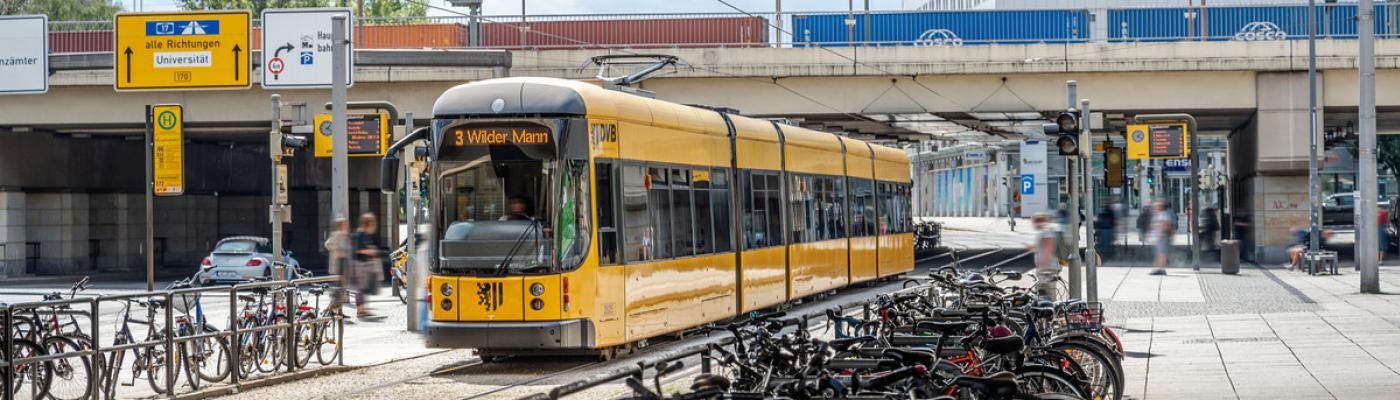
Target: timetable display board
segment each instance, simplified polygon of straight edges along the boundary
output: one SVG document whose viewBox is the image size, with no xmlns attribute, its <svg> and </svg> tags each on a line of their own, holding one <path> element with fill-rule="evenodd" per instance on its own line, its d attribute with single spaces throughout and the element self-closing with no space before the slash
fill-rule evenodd
<svg viewBox="0 0 1400 400">
<path fill-rule="evenodd" d="M 1157 124 L 1136 124 L 1128 125 L 1126 134 L 1127 144 L 1127 158 L 1131 160 L 1172 159 L 1182 159 L 1190 156 L 1190 137 L 1191 133 L 1185 123 L 1159 123 Z"/>
<path fill-rule="evenodd" d="M 347 131 L 348 155 L 352 157 L 375 157 L 382 156 L 387 148 L 389 133 L 389 119 L 387 113 L 377 113 L 375 114 L 353 114 L 347 115 L 346 127 Z M 320 158 L 331 157 L 333 152 L 332 127 L 332 116 L 328 114 L 316 114 L 314 120 L 314 156 Z"/>
</svg>

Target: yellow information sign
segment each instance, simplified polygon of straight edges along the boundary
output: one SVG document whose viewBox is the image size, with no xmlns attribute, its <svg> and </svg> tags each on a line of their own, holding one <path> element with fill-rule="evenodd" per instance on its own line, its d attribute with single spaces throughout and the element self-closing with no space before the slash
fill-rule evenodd
<svg viewBox="0 0 1400 400">
<path fill-rule="evenodd" d="M 153 186 L 154 194 L 162 196 L 175 196 L 182 195 L 184 190 L 183 167 L 183 111 L 181 105 L 157 105 L 152 108 L 152 152 Z"/>
<path fill-rule="evenodd" d="M 1190 137 L 1191 133 L 1186 123 L 1155 123 L 1153 124 L 1131 124 L 1127 126 L 1126 138 L 1127 140 L 1126 155 L 1129 160 L 1171 159 L 1189 158 L 1190 153 Z"/>
<path fill-rule="evenodd" d="M 387 113 L 376 114 L 353 114 L 347 115 L 346 125 L 348 133 L 348 156 L 353 157 L 382 157 L 388 146 L 389 128 L 389 119 Z M 315 114 L 314 119 L 314 156 L 319 158 L 332 157 L 333 152 L 332 123 L 332 114 Z"/>
<path fill-rule="evenodd" d="M 114 65 L 116 90 L 186 90 L 211 89 L 245 89 L 251 86 L 249 62 L 251 33 L 249 11 L 227 11 L 158 13 L 118 13 L 115 18 L 115 54 Z"/>
</svg>

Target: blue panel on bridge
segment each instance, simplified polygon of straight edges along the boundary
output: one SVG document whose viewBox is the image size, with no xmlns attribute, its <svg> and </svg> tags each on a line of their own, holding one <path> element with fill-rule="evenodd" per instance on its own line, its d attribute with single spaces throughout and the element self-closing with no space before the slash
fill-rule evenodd
<svg viewBox="0 0 1400 400">
<path fill-rule="evenodd" d="M 830 46 L 845 46 L 849 41 L 883 43 L 893 45 L 954 46 L 965 44 L 1000 43 L 1082 42 L 1089 38 L 1089 12 L 1085 10 L 1007 10 L 1001 11 L 896 12 L 874 13 L 869 15 L 870 33 L 866 38 L 866 15 L 856 13 L 854 29 L 847 29 L 847 14 L 798 14 L 792 16 L 793 42 L 798 47 L 813 45 Z"/>
</svg>

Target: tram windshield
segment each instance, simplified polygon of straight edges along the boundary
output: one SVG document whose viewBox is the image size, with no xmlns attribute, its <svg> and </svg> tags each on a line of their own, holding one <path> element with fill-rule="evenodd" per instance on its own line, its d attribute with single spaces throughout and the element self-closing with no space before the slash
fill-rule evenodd
<svg viewBox="0 0 1400 400">
<path fill-rule="evenodd" d="M 587 163 L 583 160 L 560 159 L 555 141 L 548 129 L 536 124 L 490 128 L 458 127 L 446 130 L 435 163 L 440 238 L 438 271 L 474 275 L 497 275 L 549 273 L 576 266 L 581 256 L 588 225 L 578 217 L 587 213 L 586 203 Z"/>
</svg>

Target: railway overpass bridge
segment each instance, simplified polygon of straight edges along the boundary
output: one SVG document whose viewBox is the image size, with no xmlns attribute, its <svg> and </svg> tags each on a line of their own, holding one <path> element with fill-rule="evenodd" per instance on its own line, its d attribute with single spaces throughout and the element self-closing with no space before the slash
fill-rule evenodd
<svg viewBox="0 0 1400 400">
<path fill-rule="evenodd" d="M 509 52 L 509 75 L 592 79 L 595 71 L 578 67 L 587 58 L 603 54 L 665 53 L 678 56 L 687 64 L 642 83 L 641 87 L 673 102 L 731 107 L 749 115 L 788 118 L 802 124 L 873 140 L 1005 140 L 1035 136 L 1046 116 L 1065 107 L 1064 80 L 1079 80 L 1081 97 L 1093 99 L 1093 108 L 1106 114 L 1109 129 L 1118 130 L 1134 113 L 1187 112 L 1199 115 L 1205 133 L 1229 142 L 1232 180 L 1248 253 L 1268 262 L 1289 240 L 1288 229 L 1305 224 L 1308 105 L 1305 43 L 1294 41 L 1242 42 L 1217 41 L 996 45 L 951 47 L 739 48 L 690 48 L 659 50 L 563 50 Z M 157 230 L 167 237 L 156 246 L 170 264 L 193 265 L 219 236 L 263 231 L 268 171 L 264 135 L 269 124 L 268 91 L 117 93 L 112 90 L 111 58 L 103 54 L 54 56 L 50 91 L 45 95 L 0 97 L 0 185 L 0 245 L 26 251 L 3 252 L 7 272 L 14 275 L 35 264 L 50 274 L 85 268 L 120 269 L 140 264 L 143 104 L 180 103 L 186 106 L 189 195 L 157 201 Z M 387 100 L 425 120 L 438 93 L 456 84 L 508 73 L 481 60 L 505 54 L 438 50 L 362 51 L 350 100 Z M 301 153 L 293 163 L 292 199 L 296 222 L 289 230 L 289 247 L 302 254 L 315 254 L 329 199 L 327 162 Z M 1354 119 L 1357 100 L 1356 41 L 1318 42 L 1323 130 L 1343 129 Z M 1400 40 L 1378 42 L 1378 87 L 1400 86 Z M 380 209 L 372 190 L 376 173 L 371 160 L 355 160 L 351 169 L 359 210 Z M 1380 90 L 1380 132 L 1400 131 L 1400 92 Z M 281 91 L 284 102 L 318 105 L 328 100 L 328 90 Z"/>
</svg>

